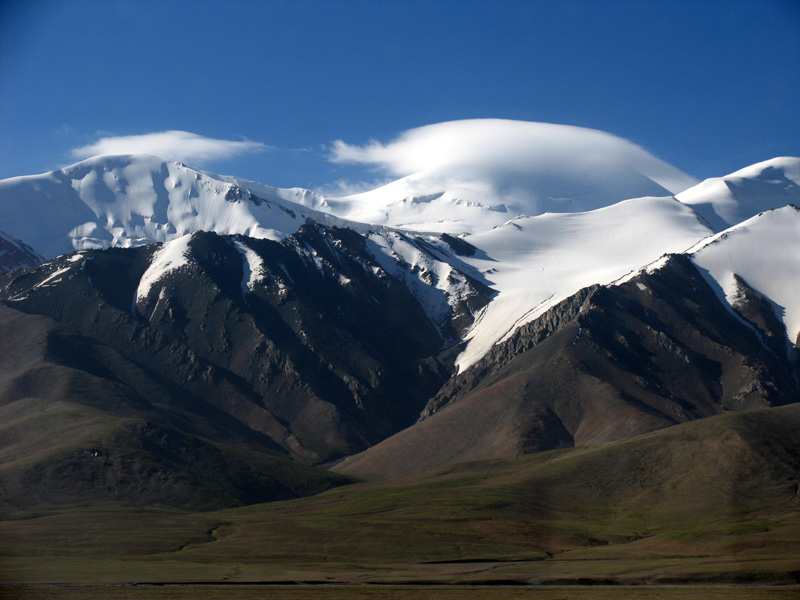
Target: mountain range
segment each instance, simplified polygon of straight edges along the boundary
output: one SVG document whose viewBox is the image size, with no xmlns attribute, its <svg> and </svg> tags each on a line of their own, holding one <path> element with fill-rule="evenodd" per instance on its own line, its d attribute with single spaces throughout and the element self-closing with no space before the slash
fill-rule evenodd
<svg viewBox="0 0 800 600">
<path fill-rule="evenodd" d="M 95 157 L 61 170 L 0 181 L 0 364 L 1 508 L 86 504 L 162 505 L 198 508 L 233 506 L 313 494 L 358 478 L 379 479 L 407 476 L 465 461 L 504 459 L 560 448 L 600 445 L 726 412 L 786 405 L 800 400 L 800 158 L 776 158 L 700 183 L 627 142 L 590 129 L 490 121 L 462 122 L 473 142 L 499 133 L 514 138 L 502 152 L 446 145 L 412 161 L 398 179 L 370 191 L 337 198 L 298 188 L 284 189 L 202 171 L 147 155 Z M 456 124 L 439 124 L 444 138 Z"/>
</svg>

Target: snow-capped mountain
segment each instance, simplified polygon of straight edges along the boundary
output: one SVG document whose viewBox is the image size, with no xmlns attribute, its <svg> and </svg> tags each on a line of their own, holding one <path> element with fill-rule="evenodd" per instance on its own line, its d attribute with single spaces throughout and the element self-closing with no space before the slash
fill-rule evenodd
<svg viewBox="0 0 800 600">
<path fill-rule="evenodd" d="M 695 185 L 697 181 L 630 142 L 601 131 L 571 126 L 492 119 L 478 119 L 435 124 L 409 131 L 400 139 L 386 146 L 374 143 L 364 147 L 352 147 L 340 142 L 335 148 L 335 156 L 342 162 L 363 162 L 385 167 L 400 178 L 376 189 L 342 198 L 325 198 L 330 210 L 343 218 L 415 231 L 433 231 L 453 234 L 482 232 L 520 215 L 534 216 L 548 212 L 568 213 L 589 211 L 635 197 L 672 195 Z"/>
<path fill-rule="evenodd" d="M 518 328 L 471 367 L 450 378 L 426 407 L 419 422 L 361 453 L 352 456 L 335 466 L 334 471 L 369 479 L 404 476 L 460 462 L 507 458 L 551 449 L 591 445 L 626 438 L 727 411 L 775 406 L 800 400 L 796 359 L 785 352 L 786 332 L 767 300 L 751 287 L 741 287 L 740 301 L 731 310 L 687 254 L 675 253 L 611 286 L 590 285 Z"/>
<path fill-rule="evenodd" d="M 800 400 L 798 348 L 800 312 L 800 158 L 776 158 L 700 184 L 626 141 L 592 130 L 488 120 L 445 124 L 419 129 L 393 144 L 334 148 L 338 158 L 382 165 L 399 178 L 370 192 L 335 198 L 303 189 L 283 189 L 201 171 L 146 155 L 97 157 L 54 172 L 0 181 L 1 334 L 28 353 L 0 359 L 0 402 L 54 395 L 37 373 L 57 369 L 58 391 L 114 414 L 156 419 L 159 427 L 190 427 L 192 435 L 222 442 L 243 431 L 258 438 L 257 444 L 300 460 L 324 462 L 390 439 L 341 468 L 358 476 L 518 453 L 615 439 L 722 412 Z"/>
<path fill-rule="evenodd" d="M 735 225 L 763 211 L 782 207 L 788 204 L 797 204 L 800 196 L 800 159 L 792 157 L 779 157 L 749 166 L 724 177 L 709 179 L 676 195 L 679 200 L 691 206 L 708 222 L 716 232 Z"/>
<path fill-rule="evenodd" d="M 517 327 L 533 319 L 582 288 L 594 284 L 607 284 L 667 253 L 680 252 L 712 233 L 689 207 L 670 197 L 632 199 L 604 208 L 582 213 L 553 213 L 532 217 L 519 217 L 490 231 L 466 237 L 480 252 L 463 260 L 485 274 L 497 294 L 468 334 L 466 347 L 457 361 L 461 369 L 467 368 L 484 355 L 494 344 L 507 338 Z"/>
<path fill-rule="evenodd" d="M 60 170 L 40 175 L 11 178 L 0 182 L 0 221 L 10 235 L 20 239 L 47 258 L 72 251 L 93 248 L 126 247 L 173 240 L 195 231 L 212 231 L 222 234 L 241 234 L 262 239 L 281 239 L 294 232 L 308 219 L 325 224 L 359 226 L 303 206 L 298 201 L 313 204 L 321 202 L 311 191 L 300 189 L 280 189 L 231 177 L 212 174 L 147 155 L 99 156 Z"/>
<path fill-rule="evenodd" d="M 7 276 L 17 269 L 25 269 L 34 267 L 46 259 L 32 249 L 23 242 L 12 237 L 0 230 L 0 282 Z"/>
<path fill-rule="evenodd" d="M 486 119 L 436 124 L 408 132 L 405 138 L 386 147 L 361 149 L 337 145 L 339 160 L 385 161 L 402 177 L 373 191 L 337 198 L 298 188 L 281 189 L 234 177 L 217 175 L 147 155 L 99 156 L 53 172 L 0 181 L 0 227 L 47 258 L 69 251 L 91 248 L 126 247 L 172 240 L 197 230 L 279 240 L 294 232 L 307 220 L 366 231 L 367 227 L 454 234 L 483 232 L 521 215 L 533 216 L 548 212 L 573 213 L 604 207 L 629 198 L 671 195 L 698 182 L 629 142 L 600 131 L 569 126 Z"/>
<path fill-rule="evenodd" d="M 384 266 L 405 281 L 438 327 L 450 326 L 449 314 L 467 278 L 494 291 L 494 300 L 469 331 L 450 332 L 450 340 L 465 336 L 467 343 L 457 363 L 465 369 L 516 328 L 587 285 L 613 281 L 667 253 L 684 251 L 704 238 L 763 211 L 800 202 L 800 159 L 785 157 L 759 163 L 722 178 L 708 180 L 683 190 L 695 181 L 628 142 L 597 131 L 562 126 L 481 120 L 424 127 L 392 146 L 357 150 L 371 155 L 410 156 L 400 167 L 419 170 L 377 190 L 344 198 L 330 198 L 307 190 L 275 188 L 233 177 L 215 175 L 145 155 L 97 157 L 49 174 L 14 178 L 0 182 L 0 225 L 13 237 L 47 258 L 76 249 L 123 247 L 176 240 L 196 230 L 280 240 L 308 221 L 369 232 L 371 252 Z M 434 234 L 419 231 L 472 232 L 459 238 L 474 249 L 464 257 Z M 644 191 L 660 195 L 637 198 L 629 194 Z"/>
<path fill-rule="evenodd" d="M 800 240 L 800 210 L 794 204 L 778 209 L 768 210 L 742 222 L 710 238 L 704 240 L 688 251 L 693 261 L 725 302 L 733 309 L 743 300 L 743 288 L 750 287 L 768 299 L 775 316 L 784 324 L 790 345 L 800 347 Z"/>
<path fill-rule="evenodd" d="M 459 297 L 447 297 L 432 285 L 420 303 L 406 278 L 416 276 L 383 257 L 380 261 L 369 251 L 370 240 L 350 230 L 308 224 L 279 242 L 242 236 L 222 236 L 209 232 L 196 232 L 159 245 L 82 251 L 59 256 L 14 279 L 3 292 L 6 308 L 41 315 L 62 323 L 79 337 L 114 350 L 177 389 L 217 408 L 300 458 L 316 460 L 361 449 L 411 423 L 449 373 L 449 365 L 436 359 L 438 352 L 472 322 L 471 314 L 486 305 L 489 294 L 480 284 L 426 256 L 434 271 L 459 283 Z M 147 399 L 149 383 L 109 363 L 105 368 L 136 393 Z M 447 306 L 434 321 L 426 311 L 431 304 Z M 92 351 L 81 358 L 88 365 L 103 360 Z"/>
</svg>

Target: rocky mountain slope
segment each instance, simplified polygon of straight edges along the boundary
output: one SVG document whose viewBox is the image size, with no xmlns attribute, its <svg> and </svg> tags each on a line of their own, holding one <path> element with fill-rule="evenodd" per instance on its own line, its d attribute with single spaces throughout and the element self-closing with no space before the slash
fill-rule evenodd
<svg viewBox="0 0 800 600">
<path fill-rule="evenodd" d="M 620 285 L 587 287 L 517 330 L 470 368 L 450 379 L 428 404 L 417 424 L 336 466 L 335 471 L 368 478 L 386 478 L 407 475 L 458 462 L 504 458 L 558 448 L 597 444 L 629 437 L 722 412 L 776 406 L 798 401 L 800 394 L 797 347 L 787 352 L 786 328 L 776 318 L 770 302 L 740 280 L 739 301 L 730 312 L 687 255 L 671 255 L 651 270 L 644 270 Z"/>
<path fill-rule="evenodd" d="M 0 307 L 0 512 L 78 505 L 167 506 L 207 510 L 214 508 L 283 499 L 316 493 L 349 480 L 294 462 L 271 438 L 243 424 L 196 393 L 179 387 L 153 369 L 117 351 L 114 346 L 81 334 L 48 317 Z"/>
<path fill-rule="evenodd" d="M 394 198 L 399 185 L 375 191 L 369 205 L 384 207 L 377 224 L 350 220 L 363 212 L 365 197 L 331 198 L 299 189 L 281 190 L 146 157 L 98 157 L 53 173 L 0 181 L 0 254 L 5 282 L 0 293 L 0 336 L 4 341 L 0 407 L 5 416 L 2 502 L 18 506 L 42 482 L 41 502 L 116 501 L 231 505 L 311 493 L 347 480 L 304 465 L 346 459 L 334 468 L 343 474 L 377 478 L 414 473 L 459 461 L 509 457 L 555 448 L 598 444 L 729 411 L 782 405 L 800 400 L 797 342 L 800 328 L 800 159 L 779 158 L 697 185 L 674 169 L 600 136 L 601 147 L 619 149 L 589 195 L 575 171 L 589 158 L 520 179 L 525 160 L 509 171 L 494 154 L 469 176 L 488 178 L 492 188 L 481 205 L 467 203 L 454 173 L 478 160 L 473 152 L 414 171 L 414 181 L 448 185 L 441 195 Z M 560 213 L 536 213 L 551 206 L 534 186 L 556 181 L 567 199 Z M 646 176 L 645 197 L 616 198 L 607 183 L 620 193 Z M 503 184 L 514 181 L 542 197 L 503 196 Z M 412 231 L 407 217 L 422 215 L 429 231 Z M 53 453 L 42 452 L 38 442 L 52 435 Z M 190 501 L 192 485 L 206 490 Z"/>
<path fill-rule="evenodd" d="M 367 250 L 367 239 L 351 231 L 307 225 L 281 242 L 196 232 L 163 245 L 129 249 L 91 250 L 59 257 L 14 280 L 4 292 L 8 309 L 50 317 L 72 332 L 115 350 L 184 394 L 199 398 L 262 434 L 296 456 L 315 461 L 365 448 L 415 421 L 420 410 L 449 374 L 449 366 L 436 359 L 444 344 L 443 334 L 468 326 L 472 312 L 486 304 L 488 291 L 480 284 L 462 276 L 462 298 L 453 300 L 453 321 L 432 322 L 407 287 L 383 268 Z M 134 377 L 127 384 L 135 388 L 141 383 Z"/>
<path fill-rule="evenodd" d="M 28 269 L 36 266 L 45 260 L 44 258 L 23 242 L 12 237 L 0 231 L 0 284 L 7 282 L 11 277 L 15 271 Z"/>
</svg>

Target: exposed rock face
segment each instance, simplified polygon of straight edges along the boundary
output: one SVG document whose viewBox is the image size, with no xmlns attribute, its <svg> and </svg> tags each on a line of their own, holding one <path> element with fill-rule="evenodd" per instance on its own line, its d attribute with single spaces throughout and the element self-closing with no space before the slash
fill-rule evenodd
<svg viewBox="0 0 800 600">
<path fill-rule="evenodd" d="M 776 314 L 776 308 L 773 303 L 751 287 L 740 277 L 734 274 L 738 290 L 736 299 L 733 303 L 733 309 L 755 329 L 765 346 L 771 350 L 777 359 L 786 356 L 790 358 L 797 355 L 787 345 L 789 341 L 785 327 Z"/>
<path fill-rule="evenodd" d="M 552 335 L 566 328 L 576 328 L 572 343 L 574 364 L 587 373 L 604 374 L 603 378 L 636 396 L 642 395 L 637 390 L 645 381 L 647 389 L 668 400 L 684 404 L 696 417 L 707 416 L 706 407 L 721 406 L 727 409 L 742 409 L 790 402 L 798 396 L 791 374 L 793 358 L 787 354 L 785 328 L 775 315 L 770 303 L 740 280 L 742 294 L 736 310 L 748 324 L 738 320 L 726 310 L 686 257 L 674 254 L 662 269 L 650 274 L 643 273 L 622 285 L 586 288 L 537 319 L 519 328 L 507 342 L 498 345 L 473 368 L 449 381 L 425 409 L 422 417 L 431 415 L 441 406 L 492 385 L 508 372 L 508 365 Z M 744 392 L 756 378 L 763 382 L 758 391 Z M 592 351 L 582 353 L 584 346 Z M 732 375 L 743 370 L 745 375 Z"/>
<path fill-rule="evenodd" d="M 0 231 L 0 286 L 12 279 L 15 273 L 27 269 L 32 268 L 46 260 L 23 242 L 15 239 L 7 235 Z"/>
<path fill-rule="evenodd" d="M 48 316 L 68 330 L 96 343 L 108 346 L 178 391 L 178 395 L 198 398 L 305 460 L 318 461 L 364 449 L 414 422 L 419 412 L 449 375 L 449 366 L 435 359 L 443 345 L 442 337 L 409 290 L 381 267 L 367 250 L 365 238 L 349 230 L 308 225 L 282 242 L 199 232 L 182 242 L 187 248 L 173 258 L 172 268 L 158 246 L 91 251 L 60 257 L 17 279 L 5 291 L 7 305 L 21 311 Z M 463 322 L 464 310 L 451 318 Z"/>
<path fill-rule="evenodd" d="M 423 411 L 420 422 L 362 454 L 350 458 L 336 467 L 337 471 L 367 477 L 387 477 L 411 473 L 453 462 L 505 457 L 568 446 L 593 444 L 624 438 L 721 412 L 786 404 L 798 400 L 796 356 L 787 355 L 785 330 L 763 298 L 744 286 L 738 317 L 723 305 L 687 257 L 676 254 L 657 272 L 640 274 L 622 285 L 586 288 L 518 330 L 505 342 L 498 345 L 476 365 L 448 381 Z"/>
<path fill-rule="evenodd" d="M 292 460 L 275 442 L 214 406 L 105 344 L 70 331 L 50 318 L 0 306 L 0 436 L 4 450 L 0 468 L 0 510 L 34 510 L 57 506 L 113 504 L 131 506 L 167 505 L 185 508 L 208 509 L 290 498 L 316 493 L 348 481 Z"/>
<path fill-rule="evenodd" d="M 165 244 L 126 249 L 93 250 L 62 256 L 18 276 L 4 288 L 0 330 L 5 350 L 0 388 L 0 411 L 9 419 L 35 419 L 40 436 L 48 437 L 47 408 L 66 403 L 77 441 L 47 461 L 31 447 L 19 455 L 40 457 L 9 471 L 3 498 L 23 498 L 36 478 L 57 480 L 56 473 L 76 473 L 62 497 L 79 502 L 102 488 L 108 501 L 121 501 L 119 489 L 143 489 L 138 501 L 213 506 L 217 494 L 224 506 L 312 493 L 344 481 L 303 466 L 349 456 L 335 468 L 348 476 L 391 477 L 461 461 L 509 457 L 544 450 L 616 440 L 726 411 L 778 405 L 798 401 L 797 355 L 771 302 L 740 279 L 734 308 L 722 302 L 687 256 L 675 254 L 656 270 L 645 271 L 618 285 L 587 287 L 519 329 L 468 370 L 453 376 L 451 338 L 461 336 L 493 293 L 460 259 L 471 247 L 458 239 L 413 237 L 395 232 L 362 235 L 350 230 L 307 225 L 281 242 L 201 232 Z M 190 500 L 185 481 L 203 491 Z"/>
</svg>

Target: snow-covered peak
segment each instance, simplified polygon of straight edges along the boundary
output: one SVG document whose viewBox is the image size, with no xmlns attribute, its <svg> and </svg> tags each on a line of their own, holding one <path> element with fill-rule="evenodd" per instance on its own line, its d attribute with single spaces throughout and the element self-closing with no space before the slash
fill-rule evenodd
<svg viewBox="0 0 800 600">
<path fill-rule="evenodd" d="M 720 231 L 737 224 L 759 213 L 791 204 L 800 204 L 800 158 L 792 157 L 779 157 L 746 167 L 724 177 L 708 179 L 676 196 L 681 201 L 691 206 L 711 224 L 715 231 Z"/>
<path fill-rule="evenodd" d="M 335 158 L 342 162 L 357 162 L 378 165 L 401 178 L 375 190 L 340 198 L 327 198 L 333 213 L 345 218 L 411 230 L 456 233 L 485 231 L 519 215 L 536 215 L 548 212 L 581 212 L 607 206 L 626 199 L 645 196 L 669 196 L 696 184 L 695 180 L 630 142 L 601 131 L 571 126 L 493 119 L 476 119 L 435 124 L 408 131 L 395 141 L 385 145 L 374 142 L 361 148 L 339 142 L 334 147 Z"/>
<path fill-rule="evenodd" d="M 785 324 L 790 342 L 796 342 L 800 333 L 800 209 L 792 205 L 764 212 L 699 243 L 689 251 L 693 261 L 711 284 L 730 305 L 734 304 L 738 294 L 738 286 L 734 275 L 772 302 L 777 317 Z"/>
<path fill-rule="evenodd" d="M 635 145 L 602 132 L 573 127 L 493 120 L 444 123 L 410 131 L 391 145 L 337 146 L 338 159 L 381 164 L 400 179 L 373 191 L 344 198 L 327 198 L 308 190 L 275 188 L 233 177 L 216 175 L 147 155 L 99 156 L 51 173 L 0 181 L 0 226 L 7 234 L 5 248 L 16 253 L 22 242 L 46 258 L 83 249 L 163 242 L 133 301 L 145 300 L 163 275 L 182 266 L 189 233 L 204 231 L 280 240 L 294 233 L 308 220 L 368 232 L 367 247 L 382 268 L 404 282 L 442 332 L 449 326 L 453 310 L 464 312 L 453 339 L 471 325 L 459 363 L 462 369 L 472 364 L 515 329 L 587 285 L 611 283 L 669 253 L 683 252 L 705 238 L 692 252 L 696 264 L 731 298 L 733 274 L 774 302 L 792 337 L 800 332 L 800 307 L 792 303 L 800 296 L 798 211 L 791 207 L 751 217 L 767 208 L 800 203 L 800 158 L 779 158 L 754 165 L 722 178 L 708 180 L 674 196 L 670 195 L 695 182 Z M 243 259 L 242 290 L 246 297 L 262 276 L 262 263 L 244 241 L 236 246 Z M 464 255 L 448 249 L 451 244 L 433 233 L 466 234 L 462 241 L 472 250 Z M 491 301 L 473 323 L 472 318 L 490 296 Z"/>
<path fill-rule="evenodd" d="M 327 224 L 348 225 L 329 215 L 308 207 L 323 205 L 324 199 L 313 192 L 299 189 L 280 189 L 232 177 L 211 174 L 149 155 L 122 155 L 118 156 L 97 156 L 60 170 L 40 175 L 20 177 L 0 181 L 0 222 L 11 235 L 24 241 L 36 251 L 47 257 L 86 248 L 127 247 L 148 243 L 169 241 L 198 230 L 212 231 L 222 234 L 243 234 L 258 238 L 280 239 L 295 232 L 308 218 Z"/>
</svg>

